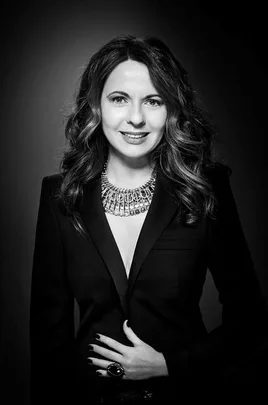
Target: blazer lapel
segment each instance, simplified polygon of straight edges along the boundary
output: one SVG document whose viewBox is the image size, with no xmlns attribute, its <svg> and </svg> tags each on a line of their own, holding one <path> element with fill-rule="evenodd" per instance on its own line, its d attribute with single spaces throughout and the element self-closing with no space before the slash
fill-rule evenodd
<svg viewBox="0 0 268 405">
<path fill-rule="evenodd" d="M 127 278 L 123 262 L 118 248 L 105 215 L 101 200 L 101 188 L 100 177 L 94 180 L 85 186 L 83 200 L 80 209 L 81 216 L 87 230 L 104 261 L 115 285 L 123 310 L 127 316 L 128 310 L 128 299 L 133 289 L 142 265 L 157 239 L 173 219 L 178 207 L 171 197 L 169 192 L 170 186 L 159 174 L 156 179 L 156 183 L 154 195 L 139 236 L 135 249 L 128 280 Z"/>
<path fill-rule="evenodd" d="M 156 180 L 156 184 L 153 198 L 138 239 L 133 258 L 128 281 L 128 298 L 129 298 L 133 290 L 137 278 L 144 262 L 148 254 L 159 237 L 166 227 L 167 227 L 174 217 L 178 209 L 178 205 L 174 201 L 170 194 L 171 185 L 166 182 L 163 177 L 158 175 Z"/>
<path fill-rule="evenodd" d="M 80 209 L 81 216 L 87 230 L 100 254 L 102 257 L 112 278 L 119 296 L 121 304 L 125 313 L 127 312 L 127 304 L 126 297 L 128 282 L 122 259 L 105 215 L 101 200 L 101 187 L 100 178 L 97 178 L 87 185 L 85 186 L 83 200 Z"/>
</svg>

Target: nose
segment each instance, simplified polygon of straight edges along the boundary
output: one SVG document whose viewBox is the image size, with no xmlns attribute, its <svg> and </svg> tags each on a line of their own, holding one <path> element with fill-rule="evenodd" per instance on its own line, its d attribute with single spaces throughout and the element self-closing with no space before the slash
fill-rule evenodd
<svg viewBox="0 0 268 405">
<path fill-rule="evenodd" d="M 142 127 L 145 123 L 145 119 L 144 114 L 140 105 L 136 104 L 134 105 L 132 105 L 129 110 L 128 123 L 138 128 Z"/>
</svg>

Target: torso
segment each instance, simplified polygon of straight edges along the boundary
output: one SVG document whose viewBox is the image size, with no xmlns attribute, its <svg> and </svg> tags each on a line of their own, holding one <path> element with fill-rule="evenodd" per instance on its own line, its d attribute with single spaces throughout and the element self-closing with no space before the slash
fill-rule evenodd
<svg viewBox="0 0 268 405">
<path fill-rule="evenodd" d="M 148 211 L 145 211 L 145 213 L 141 213 L 137 215 L 125 217 L 116 216 L 105 212 L 106 217 L 115 240 L 123 261 L 127 277 L 128 278 L 135 249 L 138 239 L 141 230 L 146 216 Z"/>
</svg>

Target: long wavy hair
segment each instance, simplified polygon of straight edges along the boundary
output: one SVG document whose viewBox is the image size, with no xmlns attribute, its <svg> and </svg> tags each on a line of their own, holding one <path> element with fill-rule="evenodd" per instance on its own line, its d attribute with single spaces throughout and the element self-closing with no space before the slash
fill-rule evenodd
<svg viewBox="0 0 268 405">
<path fill-rule="evenodd" d="M 79 212 L 79 205 L 83 197 L 83 186 L 100 175 L 108 155 L 109 146 L 101 126 L 101 97 L 104 85 L 108 77 L 118 64 L 130 59 L 145 64 L 148 69 L 152 83 L 165 103 L 167 110 L 167 116 L 164 134 L 161 141 L 151 153 L 149 161 L 155 161 L 161 173 L 167 181 L 172 183 L 172 195 L 178 203 L 179 208 L 177 218 L 187 224 L 194 224 L 201 217 L 212 216 L 216 200 L 213 194 L 211 186 L 204 173 L 204 169 L 214 164 L 212 157 L 211 148 L 214 132 L 203 112 L 195 101 L 194 92 L 188 81 L 187 73 L 168 47 L 158 38 L 147 36 L 140 37 L 131 35 L 123 35 L 113 39 L 97 51 L 90 59 L 82 75 L 74 107 L 68 118 L 65 131 L 68 145 L 61 162 L 61 170 L 63 178 L 59 194 L 60 199 L 74 226 L 81 235 L 86 233 Z"/>
</svg>

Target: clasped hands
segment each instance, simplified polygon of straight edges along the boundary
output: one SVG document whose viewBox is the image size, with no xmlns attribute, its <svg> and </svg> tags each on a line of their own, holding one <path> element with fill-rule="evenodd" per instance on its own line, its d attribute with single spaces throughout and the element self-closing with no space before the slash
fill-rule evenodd
<svg viewBox="0 0 268 405">
<path fill-rule="evenodd" d="M 88 357 L 89 363 L 100 368 L 95 371 L 101 377 L 112 378 L 108 375 L 106 370 L 109 364 L 116 362 L 120 363 L 123 367 L 125 372 L 123 378 L 123 379 L 134 380 L 141 380 L 153 377 L 167 376 L 168 372 L 166 362 L 163 354 L 157 351 L 152 347 L 144 342 L 135 334 L 131 328 L 127 326 L 127 320 L 123 324 L 123 330 L 128 339 L 133 343 L 133 347 L 127 346 L 111 338 L 98 333 L 96 338 L 110 348 L 110 349 L 102 347 L 97 344 L 90 344 L 89 349 L 94 352 L 99 354 L 107 359 L 100 359 L 93 357 Z"/>
</svg>

